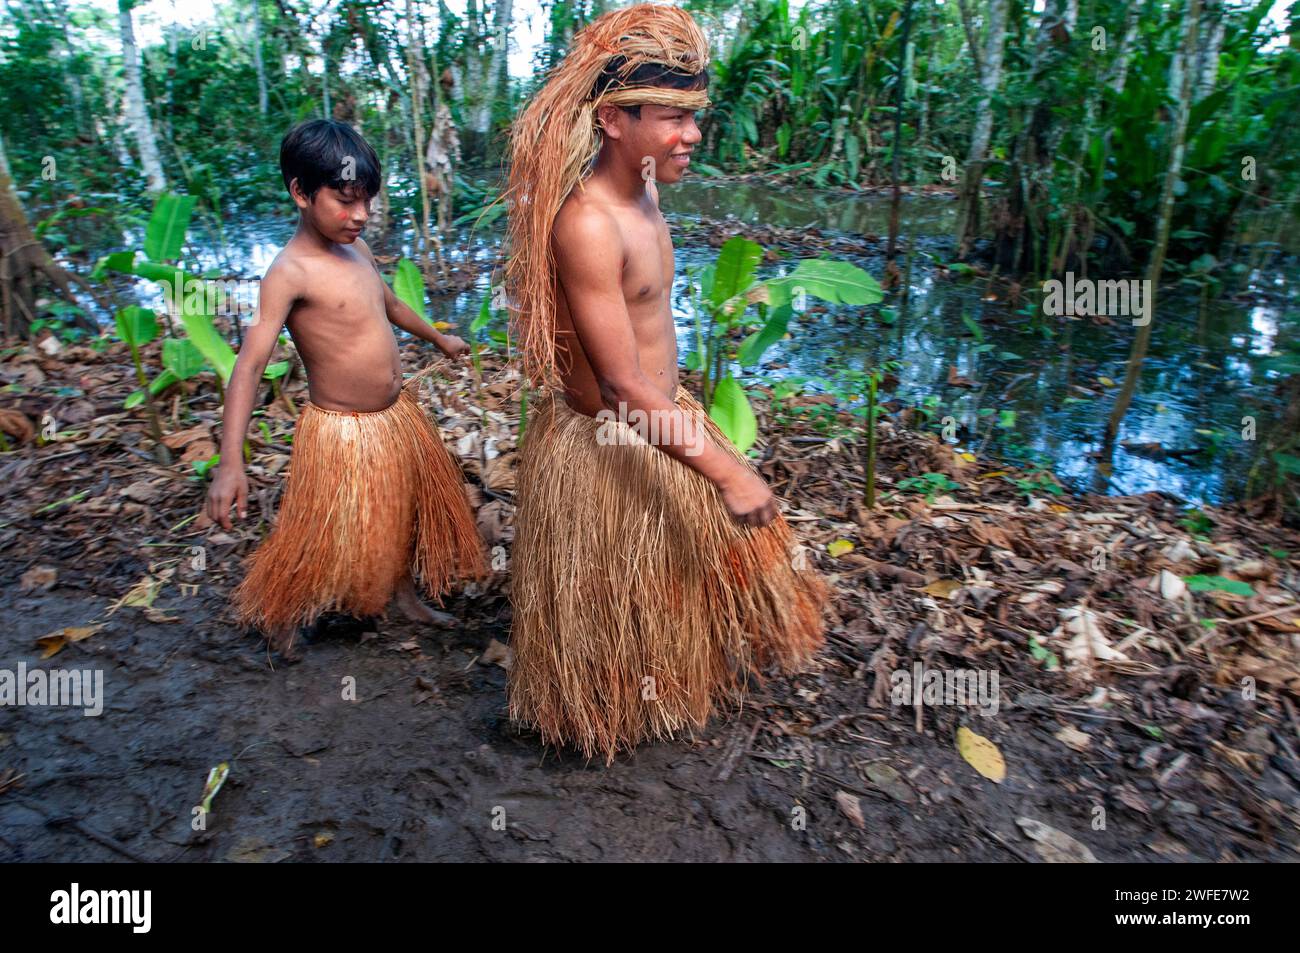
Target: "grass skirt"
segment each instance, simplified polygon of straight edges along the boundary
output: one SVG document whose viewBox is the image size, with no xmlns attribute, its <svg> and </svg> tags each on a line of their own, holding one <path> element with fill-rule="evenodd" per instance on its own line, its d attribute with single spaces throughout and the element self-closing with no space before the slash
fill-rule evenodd
<svg viewBox="0 0 1300 953">
<path fill-rule="evenodd" d="M 761 530 L 737 525 L 711 481 L 647 443 L 624 423 L 602 422 L 575 411 L 561 397 L 543 397 L 528 420 L 517 479 L 516 540 L 512 556 L 513 662 L 508 682 L 510 717 L 539 730 L 545 743 L 570 743 L 590 757 L 600 753 L 606 760 L 644 740 L 666 738 L 687 726 L 703 727 L 716 705 L 742 701 L 748 676 L 775 664 L 786 670 L 798 668 L 821 646 L 826 585 L 815 572 L 802 569 L 791 529 L 781 516 Z M 713 441 L 744 460 L 686 389 L 678 387 L 675 403 Z M 617 429 L 622 440 L 611 441 L 609 429 L 597 440 L 602 427 Z"/>
<path fill-rule="evenodd" d="M 382 614 L 402 580 L 411 573 L 427 595 L 441 605 L 443 595 L 457 580 L 481 578 L 488 574 L 483 547 L 464 489 L 462 473 L 408 384 L 391 407 L 376 412 L 340 412 L 307 404 L 297 420 L 287 482 L 274 531 L 249 559 L 247 575 L 232 597 L 238 621 L 264 632 L 276 648 L 288 650 L 299 627 L 312 624 L 323 612 L 333 611 L 363 618 Z"/>
</svg>

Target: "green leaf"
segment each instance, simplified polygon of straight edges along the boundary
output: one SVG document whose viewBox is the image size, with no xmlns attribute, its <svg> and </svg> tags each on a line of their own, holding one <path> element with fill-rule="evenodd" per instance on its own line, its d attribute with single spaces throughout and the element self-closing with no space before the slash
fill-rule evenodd
<svg viewBox="0 0 1300 953">
<path fill-rule="evenodd" d="M 110 271 L 125 274 L 133 274 L 135 251 L 125 251 L 114 253 L 104 256 L 98 260 L 94 269 L 91 274 L 91 279 L 100 280 Z"/>
<path fill-rule="evenodd" d="M 173 373 L 178 380 L 185 380 L 197 374 L 204 367 L 204 358 L 198 348 L 188 339 L 167 338 L 163 343 L 162 352 L 162 362 L 164 367 Z"/>
<path fill-rule="evenodd" d="M 285 360 L 268 364 L 263 374 L 263 379 L 274 380 L 282 377 L 288 372 L 290 365 L 289 360 Z"/>
<path fill-rule="evenodd" d="M 192 461 L 192 465 L 195 472 L 199 477 L 204 477 L 215 467 L 220 463 L 221 455 L 219 452 L 206 460 L 196 460 Z"/>
<path fill-rule="evenodd" d="M 472 335 L 476 334 L 486 326 L 490 320 L 491 316 L 491 294 L 485 296 L 480 307 L 479 313 L 470 325 L 469 330 Z"/>
<path fill-rule="evenodd" d="M 1300 457 L 1278 451 L 1273 453 L 1273 458 L 1278 467 L 1279 471 L 1283 473 L 1293 474 L 1300 473 Z"/>
<path fill-rule="evenodd" d="M 792 311 L 792 306 L 788 302 L 770 311 L 771 315 L 762 328 L 746 337 L 738 349 L 738 361 L 743 366 L 753 366 L 758 364 L 766 351 L 786 334 Z"/>
<path fill-rule="evenodd" d="M 138 347 L 147 344 L 156 338 L 158 331 L 157 321 L 153 311 L 144 307 L 132 305 L 119 310 L 114 318 L 118 333 L 124 342 Z"/>
<path fill-rule="evenodd" d="M 712 275 L 712 284 L 709 290 L 709 300 L 714 307 L 718 307 L 728 300 L 748 289 L 752 283 L 756 268 L 762 258 L 763 250 L 756 242 L 737 236 L 728 240 L 722 247 Z"/>
<path fill-rule="evenodd" d="M 156 396 L 157 395 L 172 385 L 178 382 L 179 379 L 172 370 L 166 369 L 156 377 L 149 383 L 149 393 Z"/>
<path fill-rule="evenodd" d="M 228 382 L 236 360 L 235 352 L 215 328 L 211 311 L 207 283 L 186 273 L 178 267 L 145 260 L 134 263 L 134 274 L 161 284 L 171 312 L 181 320 L 187 335 L 209 365 L 215 369 L 224 383 Z"/>
<path fill-rule="evenodd" d="M 1199 592 L 1220 591 L 1246 596 L 1254 595 L 1254 590 L 1248 583 L 1219 576 L 1195 575 L 1183 578 L 1190 590 Z"/>
<path fill-rule="evenodd" d="M 425 318 L 425 288 L 423 278 L 417 265 L 409 259 L 403 257 L 398 263 L 393 280 L 393 290 L 396 296 L 422 318 Z"/>
<path fill-rule="evenodd" d="M 701 370 L 703 365 L 701 353 L 697 350 L 688 353 L 685 359 L 685 366 L 688 371 L 697 371 Z"/>
<path fill-rule="evenodd" d="M 146 229 L 144 248 L 145 254 L 155 262 L 175 261 L 180 258 L 183 243 L 196 201 L 195 196 L 166 193 L 158 197 Z"/>
<path fill-rule="evenodd" d="M 730 374 L 717 383 L 713 393 L 713 400 L 709 415 L 733 444 L 744 454 L 752 446 L 757 436 L 757 422 L 751 406 L 743 388 Z"/>
<path fill-rule="evenodd" d="M 864 270 L 847 262 L 805 259 L 799 262 L 794 271 L 788 275 L 765 282 L 769 292 L 768 306 L 774 308 L 791 301 L 796 289 L 802 288 L 804 292 L 827 302 L 860 305 L 874 304 L 882 300 L 883 294 L 879 284 Z"/>
<path fill-rule="evenodd" d="M 145 399 L 145 391 L 141 389 L 133 392 L 126 398 L 123 404 L 124 409 L 131 409 L 143 403 Z"/>
</svg>

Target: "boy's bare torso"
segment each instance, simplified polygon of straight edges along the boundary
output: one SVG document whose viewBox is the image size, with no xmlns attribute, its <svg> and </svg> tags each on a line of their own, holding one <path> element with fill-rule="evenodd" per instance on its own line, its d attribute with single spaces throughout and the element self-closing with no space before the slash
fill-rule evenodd
<svg viewBox="0 0 1300 953">
<path fill-rule="evenodd" d="M 306 367 L 311 402 L 323 409 L 364 412 L 386 409 L 397 399 L 403 381 L 397 341 L 385 311 L 384 285 L 362 241 L 350 246 L 336 244 L 326 251 L 288 243 L 271 267 L 285 269 L 297 293 L 285 324 Z"/>
<path fill-rule="evenodd" d="M 636 341 L 640 370 L 666 397 L 673 398 L 678 386 L 678 361 L 676 336 L 670 302 L 675 264 L 671 236 L 659 208 L 656 187 L 652 182 L 636 207 L 612 201 L 600 191 L 589 186 L 586 191 L 576 189 L 566 200 L 558 216 L 606 215 L 615 221 L 623 246 L 622 292 Z M 575 332 L 563 286 L 556 280 L 558 366 L 565 382 L 568 401 L 577 411 L 594 417 L 604 406 L 592 367 Z"/>
</svg>

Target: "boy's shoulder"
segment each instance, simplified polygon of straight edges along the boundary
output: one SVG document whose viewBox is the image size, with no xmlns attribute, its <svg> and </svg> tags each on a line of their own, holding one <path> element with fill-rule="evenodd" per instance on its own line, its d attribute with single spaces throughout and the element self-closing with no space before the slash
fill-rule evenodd
<svg viewBox="0 0 1300 953">
<path fill-rule="evenodd" d="M 606 203 L 595 196 L 584 195 L 576 190 L 565 199 L 556 215 L 552 227 L 553 237 L 575 243 L 576 247 L 601 248 L 612 243 L 616 246 L 621 243 L 622 233 L 617 219 Z"/>
<path fill-rule="evenodd" d="M 286 282 L 296 284 L 306 278 L 309 268 L 308 257 L 291 241 L 280 250 L 272 261 L 264 276 L 262 281 Z"/>
</svg>

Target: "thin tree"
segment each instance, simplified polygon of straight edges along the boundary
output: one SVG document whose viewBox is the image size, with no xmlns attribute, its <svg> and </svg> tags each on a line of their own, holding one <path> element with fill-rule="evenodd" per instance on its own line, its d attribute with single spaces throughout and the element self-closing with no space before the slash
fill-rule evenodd
<svg viewBox="0 0 1300 953">
<path fill-rule="evenodd" d="M 1105 460 L 1109 458 L 1122 422 L 1134 396 L 1154 326 L 1157 295 L 1173 217 L 1175 191 L 1180 178 L 1186 147 L 1186 134 L 1194 85 L 1194 71 L 1175 62 L 1179 69 L 1178 107 L 1172 132 L 1170 157 L 1163 184 L 1155 242 L 1146 273 L 1150 293 L 1147 300 L 1146 322 L 1140 327 L 1132 345 L 1124 381 L 1106 427 L 1103 454 Z M 1201 0 L 1188 0 L 1182 47 L 1182 64 L 1191 63 L 1196 49 Z"/>
<path fill-rule="evenodd" d="M 983 56 L 974 55 L 982 91 L 977 103 L 974 129 L 960 188 L 956 232 L 959 258 L 965 258 L 978 235 L 980 190 L 993 127 L 993 96 L 1001 84 L 1008 4 L 1008 0 L 989 0 L 989 21 Z M 977 48 L 965 0 L 961 0 L 962 15 L 973 54 Z"/>
<path fill-rule="evenodd" d="M 167 183 L 161 163 L 155 132 L 146 106 L 139 53 L 134 36 L 132 13 L 136 0 L 119 0 L 119 27 L 123 54 L 125 81 L 125 100 L 127 121 L 138 148 L 142 169 L 148 181 L 148 189 L 152 194 L 166 191 Z"/>
</svg>

